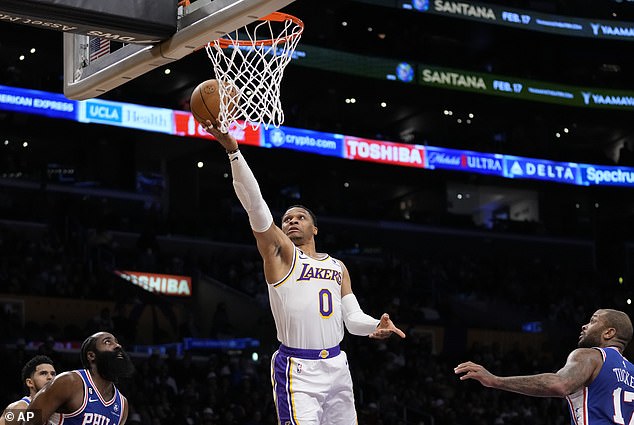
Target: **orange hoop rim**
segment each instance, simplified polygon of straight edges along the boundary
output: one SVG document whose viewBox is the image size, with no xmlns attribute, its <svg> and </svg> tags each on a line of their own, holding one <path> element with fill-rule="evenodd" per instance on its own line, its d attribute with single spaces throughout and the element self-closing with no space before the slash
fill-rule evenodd
<svg viewBox="0 0 634 425">
<path fill-rule="evenodd" d="M 284 22 L 288 20 L 292 21 L 296 25 L 300 28 L 298 32 L 294 32 L 284 37 L 261 40 L 235 40 L 223 38 L 216 39 L 217 44 L 222 48 L 227 48 L 233 46 L 267 46 L 276 43 L 285 43 L 299 37 L 303 32 L 304 28 L 304 24 L 302 20 L 292 15 L 280 12 L 274 12 L 258 19 L 259 21 Z"/>
</svg>

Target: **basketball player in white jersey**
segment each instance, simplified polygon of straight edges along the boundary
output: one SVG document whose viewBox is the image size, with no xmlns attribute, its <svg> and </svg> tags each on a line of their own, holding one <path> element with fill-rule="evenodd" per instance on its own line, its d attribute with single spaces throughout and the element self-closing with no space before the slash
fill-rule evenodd
<svg viewBox="0 0 634 425">
<path fill-rule="evenodd" d="M 53 362 L 48 356 L 38 355 L 29 360 L 24 366 L 21 375 L 23 384 L 27 389 L 30 394 L 8 405 L 0 418 L 0 425 L 13 423 L 7 419 L 12 417 L 16 420 L 16 413 L 20 411 L 26 411 L 36 393 L 56 377 L 56 371 L 54 367 Z M 58 415 L 50 420 L 49 424 L 56 424 L 60 421 Z M 13 415 L 7 415 L 10 411 Z"/>
<path fill-rule="evenodd" d="M 481 365 L 471 362 L 460 363 L 455 369 L 455 374 L 461 374 L 460 380 L 473 379 L 479 381 L 483 386 L 538 397 L 561 397 L 567 399 L 572 425 L 613 425 L 634 424 L 634 365 L 622 355 L 631 340 L 633 333 L 632 323 L 628 315 L 621 311 L 610 309 L 600 309 L 593 314 L 588 323 L 582 326 L 577 348 L 569 354 L 566 364 L 556 373 L 544 373 L 535 375 L 500 377 L 492 374 Z"/>
<path fill-rule="evenodd" d="M 383 339 L 395 333 L 404 339 L 405 334 L 394 325 L 387 314 L 383 314 L 380 320 L 363 313 L 352 291 L 348 271 L 342 262 L 316 250 L 315 237 L 318 232 L 313 213 L 304 206 L 292 206 L 283 215 L 281 228 L 275 225 L 269 209 L 261 195 L 258 183 L 238 148 L 237 141 L 229 134 L 220 133 L 207 120 L 207 131 L 217 138 L 228 154 L 233 176 L 233 183 L 237 196 L 248 214 L 251 227 L 264 263 L 264 273 L 268 286 L 271 309 L 275 320 L 280 349 L 272 356 L 273 394 L 280 425 L 353 425 L 357 422 L 351 378 L 346 355 L 338 346 L 344 335 L 344 324 L 351 334 Z"/>
</svg>

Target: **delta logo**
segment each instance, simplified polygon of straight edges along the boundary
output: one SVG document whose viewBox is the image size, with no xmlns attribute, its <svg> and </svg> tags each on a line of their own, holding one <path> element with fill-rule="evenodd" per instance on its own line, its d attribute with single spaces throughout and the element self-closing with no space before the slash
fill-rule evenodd
<svg viewBox="0 0 634 425">
<path fill-rule="evenodd" d="M 171 296 L 179 296 L 188 297 L 192 295 L 192 284 L 191 277 L 185 276 L 140 272 L 123 270 L 124 271 L 115 270 L 114 273 L 120 277 L 141 288 L 149 292 L 154 292 Z"/>
</svg>

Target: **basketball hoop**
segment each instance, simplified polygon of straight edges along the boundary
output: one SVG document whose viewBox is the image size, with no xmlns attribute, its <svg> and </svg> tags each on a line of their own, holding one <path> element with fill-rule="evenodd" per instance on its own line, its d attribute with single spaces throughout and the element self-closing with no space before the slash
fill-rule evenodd
<svg viewBox="0 0 634 425">
<path fill-rule="evenodd" d="M 278 127 L 285 121 L 280 99 L 280 86 L 284 69 L 291 60 L 304 28 L 303 22 L 294 16 L 278 12 L 273 12 L 257 21 L 223 37 L 207 44 L 206 51 L 213 65 L 216 79 L 225 84 L 219 84 L 220 108 L 218 119 L 221 131 L 227 131 L 230 125 L 240 119 L 244 120 L 244 124 L 239 125 L 244 129 L 248 123 L 256 130 L 262 124 L 267 130 L 270 125 Z"/>
</svg>

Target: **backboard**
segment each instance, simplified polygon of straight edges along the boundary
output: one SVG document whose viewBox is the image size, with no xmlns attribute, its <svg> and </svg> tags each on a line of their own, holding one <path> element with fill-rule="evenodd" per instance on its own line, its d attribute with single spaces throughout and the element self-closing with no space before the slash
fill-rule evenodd
<svg viewBox="0 0 634 425">
<path fill-rule="evenodd" d="M 173 13 L 177 14 L 177 29 L 173 36 L 164 41 L 154 44 L 125 44 L 120 48 L 110 53 L 108 40 L 121 42 L 126 40 L 118 39 L 112 34 L 106 34 L 98 38 L 82 35 L 65 33 L 63 44 L 64 66 L 64 95 L 70 99 L 82 100 L 96 97 L 158 67 L 178 60 L 211 42 L 293 2 L 295 0 L 198 0 L 190 4 L 176 7 Z"/>
</svg>

